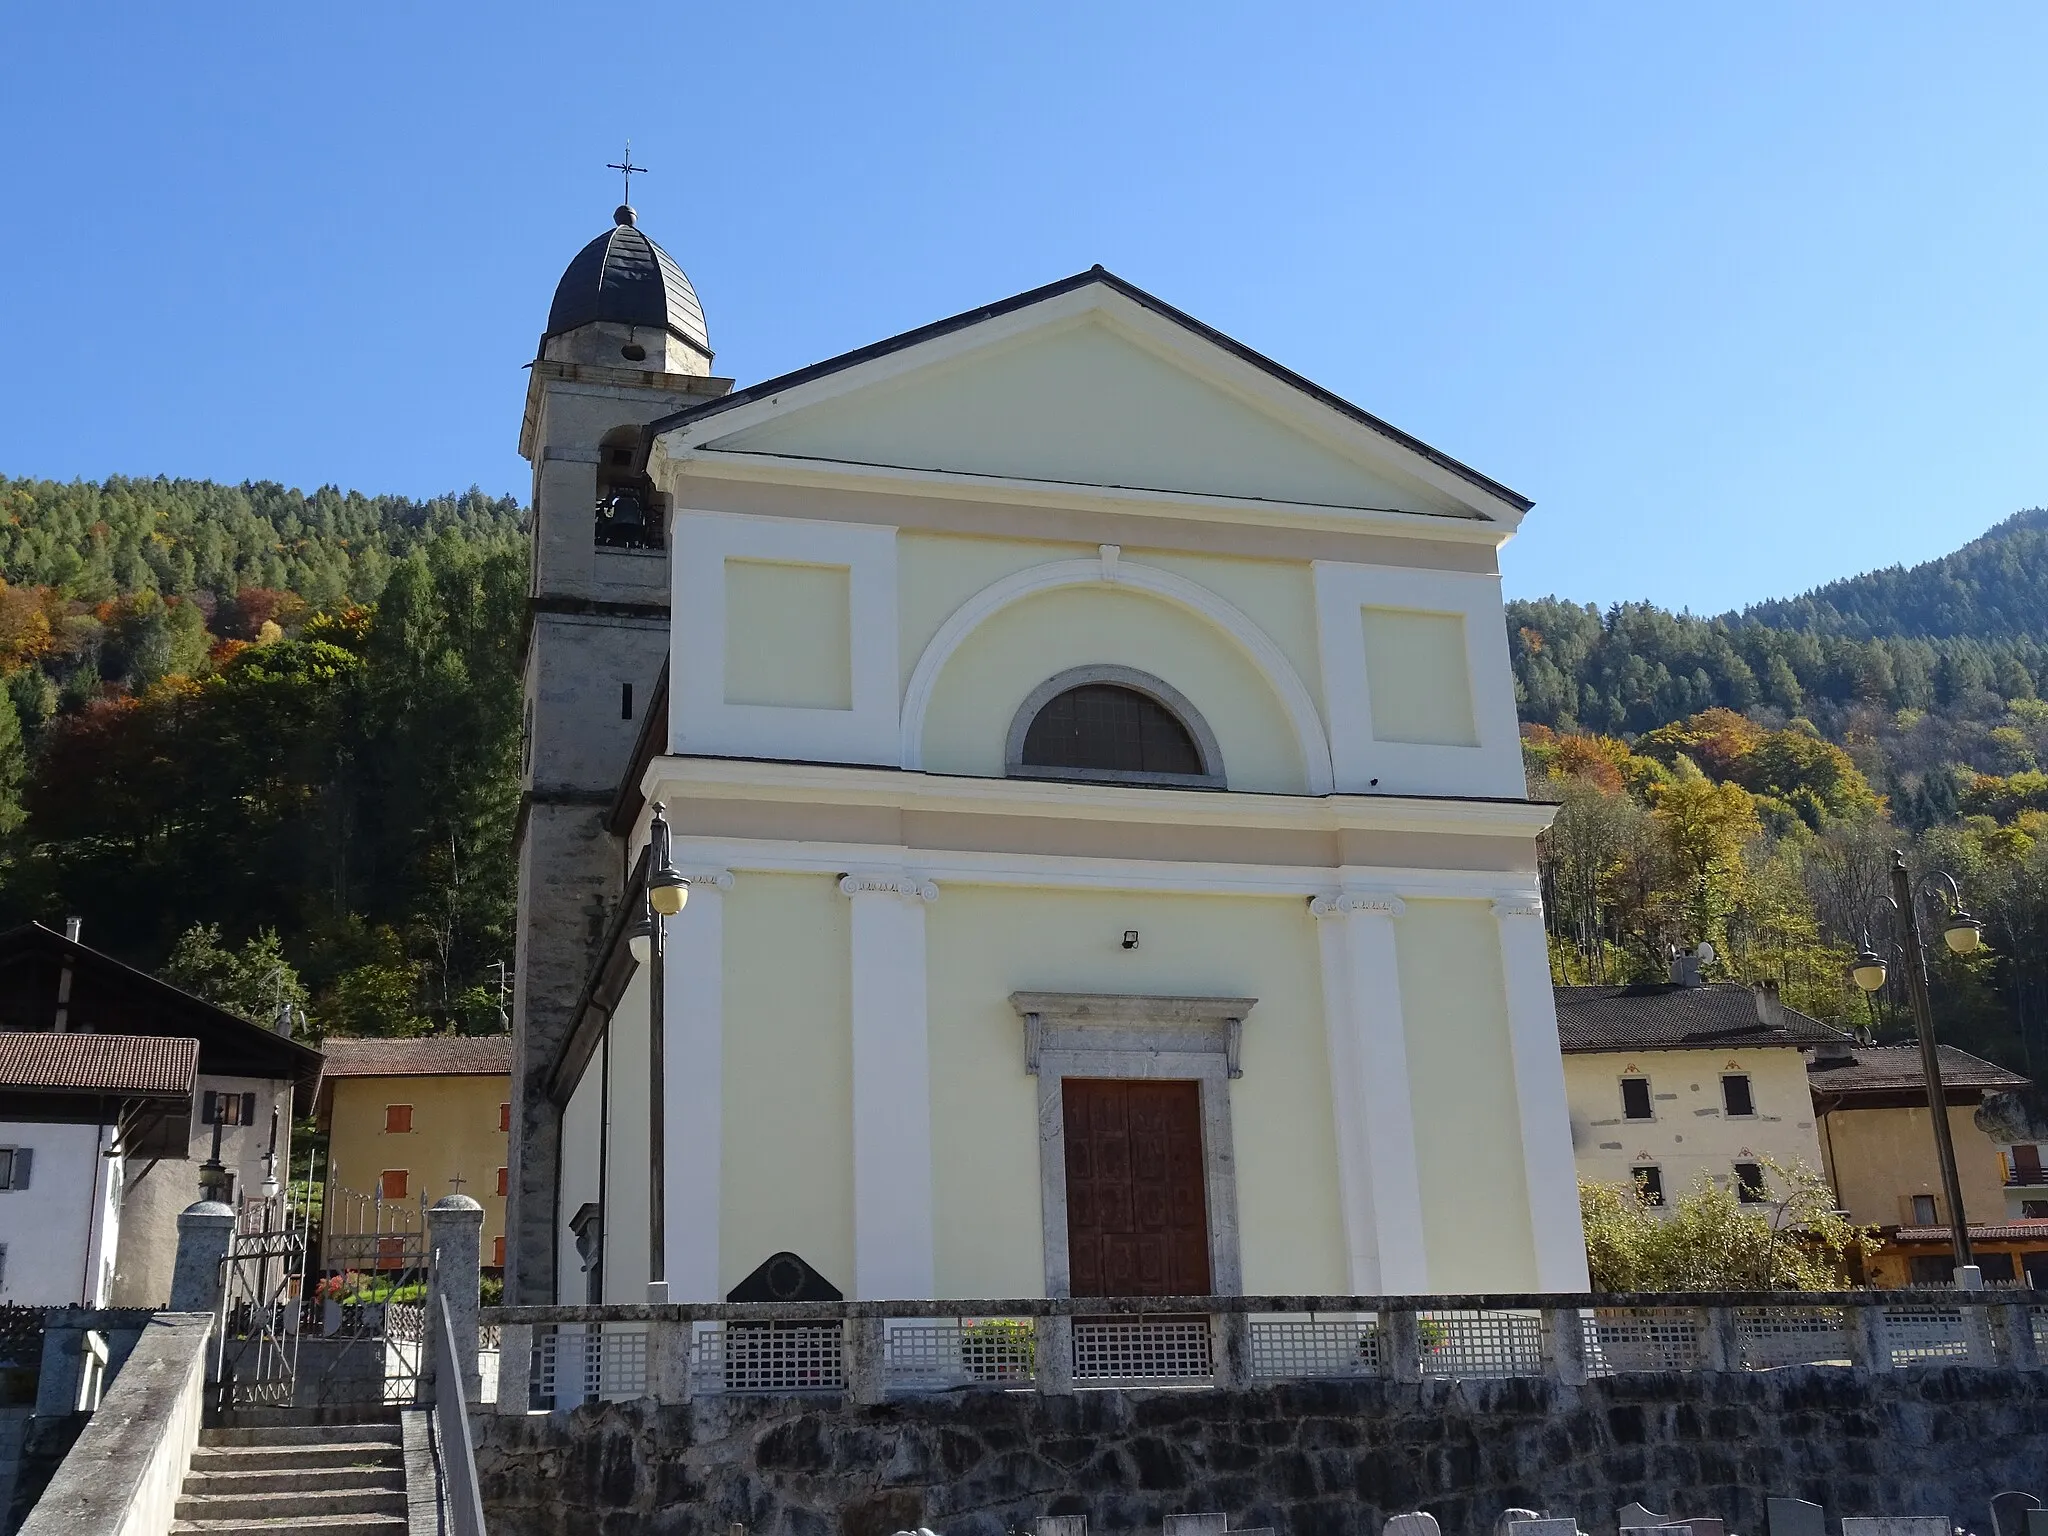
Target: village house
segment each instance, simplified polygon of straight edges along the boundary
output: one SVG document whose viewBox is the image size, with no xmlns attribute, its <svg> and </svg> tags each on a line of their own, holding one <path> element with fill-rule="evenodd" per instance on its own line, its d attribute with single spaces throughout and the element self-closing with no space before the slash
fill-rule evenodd
<svg viewBox="0 0 2048 1536">
<path fill-rule="evenodd" d="M 1808 1076 L 1829 1177 L 1842 1207 L 1853 1220 L 1877 1228 L 1885 1242 L 1869 1268 L 1873 1284 L 1948 1284 L 1953 1271 L 1949 1209 L 1943 1191 L 1921 1055 L 1916 1044 L 1873 1046 L 1846 1040 L 1816 1052 Z M 2009 1216 L 2007 1199 L 2013 1155 L 1976 1124 L 1976 1112 L 1987 1096 L 2026 1087 L 2028 1079 L 1944 1043 L 1938 1055 L 1964 1208 L 1977 1261 L 1987 1283 L 2029 1278 L 2048 1284 L 2048 1216 Z"/>
<path fill-rule="evenodd" d="M 666 1295 L 696 1302 L 770 1286 L 860 1298 L 1582 1290 L 1586 1268 L 1534 853 L 1553 810 L 1525 796 L 1497 561 L 1528 500 L 1099 267 L 742 390 L 714 375 L 703 315 L 683 274 L 624 210 L 561 279 L 531 381 L 521 445 L 535 469 L 514 1061 L 509 1296 L 638 1302 L 650 1294 L 650 1162 L 665 1175 Z M 656 805 L 663 804 L 688 905 L 665 923 L 663 1069 L 653 1070 L 641 883 Z M 650 1093 L 662 1095 L 665 1146 L 650 1152 Z"/>
<path fill-rule="evenodd" d="M 1674 982 L 1623 986 L 1574 986 L 1555 989 L 1578 1175 L 1589 1182 L 1641 1186 L 1656 1204 L 1674 1203 L 1703 1180 L 1734 1189 L 1745 1201 L 1765 1201 L 1783 1196 L 1781 1171 L 1825 1169 L 1807 1077 L 1810 1052 L 1845 1041 L 1842 1033 L 1782 1003 L 1775 989 L 1699 981 L 1697 964 L 1684 964 Z"/>
<path fill-rule="evenodd" d="M 405 1039 L 331 1037 L 323 1042 L 324 1060 L 315 1107 L 316 1126 L 328 1136 L 324 1199 L 328 1210 L 354 1196 L 416 1205 L 456 1192 L 477 1199 L 484 1207 L 483 1260 L 487 1267 L 503 1266 L 511 1037 L 501 1036 L 439 1036 Z"/>
<path fill-rule="evenodd" d="M 309 1109 L 322 1057 L 313 1047 L 203 1001 L 82 943 L 75 930 L 65 935 L 33 922 L 0 935 L 0 1029 L 22 1032 L 157 1037 L 198 1042 L 186 1143 L 144 1156 L 124 1155 L 120 1199 L 120 1238 L 108 1305 L 162 1307 L 170 1295 L 179 1213 L 200 1198 L 199 1170 L 217 1156 L 221 1170 L 218 1190 L 232 1205 L 261 1197 L 289 1178 L 292 1120 Z"/>
</svg>

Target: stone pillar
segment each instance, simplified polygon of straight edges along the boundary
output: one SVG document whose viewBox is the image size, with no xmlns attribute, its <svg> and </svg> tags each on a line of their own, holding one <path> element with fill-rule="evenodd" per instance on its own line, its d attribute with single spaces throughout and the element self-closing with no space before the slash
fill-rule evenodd
<svg viewBox="0 0 2048 1536">
<path fill-rule="evenodd" d="M 53 1310 L 46 1315 L 34 1413 L 39 1417 L 68 1415 L 77 1409 L 88 1309 L 67 1307 Z"/>
<path fill-rule="evenodd" d="M 1211 1315 L 1211 1340 L 1213 1384 L 1219 1389 L 1244 1387 L 1251 1383 L 1250 1318 L 1242 1312 L 1224 1312 Z"/>
<path fill-rule="evenodd" d="M 1537 1289 L 1547 1292 L 1583 1293 L 1591 1289 L 1582 1225 L 1571 1127 L 1555 1011 L 1555 1001 L 1540 899 L 1534 895 L 1496 900 L 1493 905 L 1500 936 L 1525 1185 L 1535 1247 Z"/>
<path fill-rule="evenodd" d="M 1869 1371 L 1888 1371 L 1893 1367 L 1885 1308 L 1881 1305 L 1845 1307 L 1845 1326 L 1852 1364 L 1857 1369 Z"/>
<path fill-rule="evenodd" d="M 481 1399 L 481 1383 L 477 1354 L 481 1238 L 484 1213 L 480 1203 L 469 1197 L 454 1193 L 437 1200 L 426 1214 L 426 1238 L 432 1258 L 427 1295 L 427 1356 L 437 1370 L 454 1369 L 460 1372 L 464 1401 L 473 1404 Z M 445 1351 L 437 1301 L 444 1303 L 454 1338 L 455 1360 L 441 1359 Z"/>
<path fill-rule="evenodd" d="M 1695 1317 L 1699 1332 L 1700 1368 L 1710 1371 L 1742 1371 L 1744 1366 L 1738 1314 L 1735 1309 L 1727 1307 L 1708 1307 L 1697 1310 Z"/>
<path fill-rule="evenodd" d="M 925 906 L 939 896 L 936 884 L 901 874 L 848 874 L 838 884 L 851 903 L 851 957 L 854 1298 L 863 1300 L 930 1299 L 935 1294 L 935 1271 L 926 958 Z"/>
<path fill-rule="evenodd" d="M 1546 1367 L 1555 1379 L 1565 1385 L 1584 1385 L 1588 1378 L 1583 1317 L 1577 1308 L 1545 1309 L 1542 1315 L 1542 1343 Z"/>
<path fill-rule="evenodd" d="M 857 1404 L 876 1404 L 884 1401 L 887 1394 L 885 1320 L 872 1317 L 849 1317 L 842 1324 L 847 1391 L 850 1400 Z"/>
<path fill-rule="evenodd" d="M 722 1172 L 723 897 L 735 884 L 730 870 L 685 867 L 689 894 L 683 911 L 665 922 L 665 1084 L 656 1087 L 666 1093 L 666 1264 L 671 1302 L 721 1301 L 719 1240 Z"/>
<path fill-rule="evenodd" d="M 676 1404 L 688 1402 L 692 1396 L 691 1368 L 696 1326 L 693 1321 L 659 1318 L 649 1323 L 648 1350 L 648 1396 L 658 1402 Z"/>
<path fill-rule="evenodd" d="M 1988 1309 L 1997 1361 L 2009 1368 L 2028 1371 L 2041 1369 L 2041 1362 L 2032 1324 L 2032 1307 L 2002 1302 Z"/>
<path fill-rule="evenodd" d="M 1349 891 L 1313 899 L 1309 909 L 1318 920 L 1340 1183 L 1352 1291 L 1356 1294 L 1419 1294 L 1428 1290 L 1421 1200 L 1394 923 L 1405 904 L 1390 894 Z"/>
<path fill-rule="evenodd" d="M 233 1235 L 235 1216 L 229 1205 L 202 1200 L 186 1208 L 177 1218 L 178 1237 L 170 1301 L 171 1311 L 217 1314 L 220 1310 L 225 1276 L 224 1267 Z"/>
<path fill-rule="evenodd" d="M 1073 1319 L 1069 1316 L 1041 1316 L 1035 1320 L 1035 1348 L 1034 1375 L 1038 1391 L 1045 1395 L 1072 1395 L 1074 1391 L 1074 1346 Z"/>
<path fill-rule="evenodd" d="M 528 1412 L 530 1403 L 532 1354 L 534 1334 L 532 1326 L 523 1324 L 502 1324 L 500 1330 L 500 1348 L 496 1412 L 501 1415 L 522 1416 Z"/>
<path fill-rule="evenodd" d="M 1387 1310 L 1379 1313 L 1378 1336 L 1381 1375 L 1398 1382 L 1418 1383 L 1423 1379 L 1420 1320 L 1416 1312 L 1405 1310 Z"/>
</svg>

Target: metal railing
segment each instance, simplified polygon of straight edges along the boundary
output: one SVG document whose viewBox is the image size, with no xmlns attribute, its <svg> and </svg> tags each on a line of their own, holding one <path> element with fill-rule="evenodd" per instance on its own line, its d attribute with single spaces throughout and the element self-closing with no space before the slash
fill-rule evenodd
<svg viewBox="0 0 2048 1536">
<path fill-rule="evenodd" d="M 431 1303 L 432 1325 L 437 1335 L 432 1392 L 434 1437 L 444 1505 L 451 1536 L 486 1536 L 473 1446 L 464 1398 L 460 1353 L 445 1298 L 436 1294 Z"/>
<path fill-rule="evenodd" d="M 979 1389 L 1061 1394 L 1096 1387 L 1236 1386 L 1279 1381 L 1381 1378 L 1405 1382 L 1546 1377 L 1570 1383 L 1638 1371 L 1760 1371 L 1813 1365 L 1876 1372 L 1947 1364 L 2037 1370 L 2048 1355 L 2048 1293 L 2004 1287 L 1994 1291 L 1915 1290 L 1832 1293 L 1721 1293 L 1376 1297 L 1219 1297 L 525 1307 L 484 1309 L 501 1336 L 499 1411 L 565 1407 L 591 1400 L 843 1392 L 862 1402 L 897 1395 Z"/>
</svg>

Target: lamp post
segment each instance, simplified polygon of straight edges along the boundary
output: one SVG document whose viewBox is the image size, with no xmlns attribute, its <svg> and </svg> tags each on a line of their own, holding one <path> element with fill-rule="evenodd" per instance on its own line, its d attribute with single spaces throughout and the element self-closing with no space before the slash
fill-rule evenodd
<svg viewBox="0 0 2048 1536">
<path fill-rule="evenodd" d="M 1974 1265 L 1932 1021 L 1927 958 L 1921 934 L 1917 904 L 1919 890 L 1933 883 L 1941 892 L 1944 910 L 1942 933 L 1947 947 L 1956 954 L 1972 953 L 1981 945 L 1981 924 L 1964 907 L 1955 879 L 1944 872 L 1932 872 L 1914 882 L 1902 851 L 1894 851 L 1891 869 L 1891 904 L 1903 926 L 1901 950 L 1921 1058 L 1959 1281 Z M 1863 947 L 1852 964 L 1852 980 L 1867 994 L 1873 994 L 1886 983 L 1887 967 L 1884 958 L 1872 948 L 1866 933 Z"/>
<path fill-rule="evenodd" d="M 654 803 L 644 910 L 628 942 L 636 960 L 644 957 L 649 965 L 649 1198 L 649 1302 L 659 1304 L 668 1301 L 665 1243 L 665 919 L 680 913 L 687 900 L 687 880 L 673 865 L 670 853 L 670 831 L 662 803 Z"/>
</svg>

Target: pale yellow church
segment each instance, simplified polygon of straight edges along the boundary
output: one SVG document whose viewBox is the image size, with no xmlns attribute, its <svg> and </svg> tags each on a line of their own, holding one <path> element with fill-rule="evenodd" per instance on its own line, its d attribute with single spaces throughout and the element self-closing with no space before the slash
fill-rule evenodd
<svg viewBox="0 0 2048 1536">
<path fill-rule="evenodd" d="M 662 1094 L 667 1294 L 679 1302 L 758 1294 L 772 1257 L 814 1294 L 858 1298 L 1581 1291 L 1587 1283 L 1563 1070 L 1538 897 L 1535 844 L 1551 809 L 1526 800 L 1496 558 L 1530 506 L 1526 499 L 1099 267 L 743 389 L 713 375 L 704 317 L 685 277 L 624 210 L 564 275 L 534 367 L 521 445 L 536 470 L 508 1299 L 642 1301 L 648 1293 L 650 1093 Z M 664 1075 L 649 1073 L 649 964 L 634 957 L 649 822 L 663 804 L 688 902 L 666 925 Z"/>
</svg>

